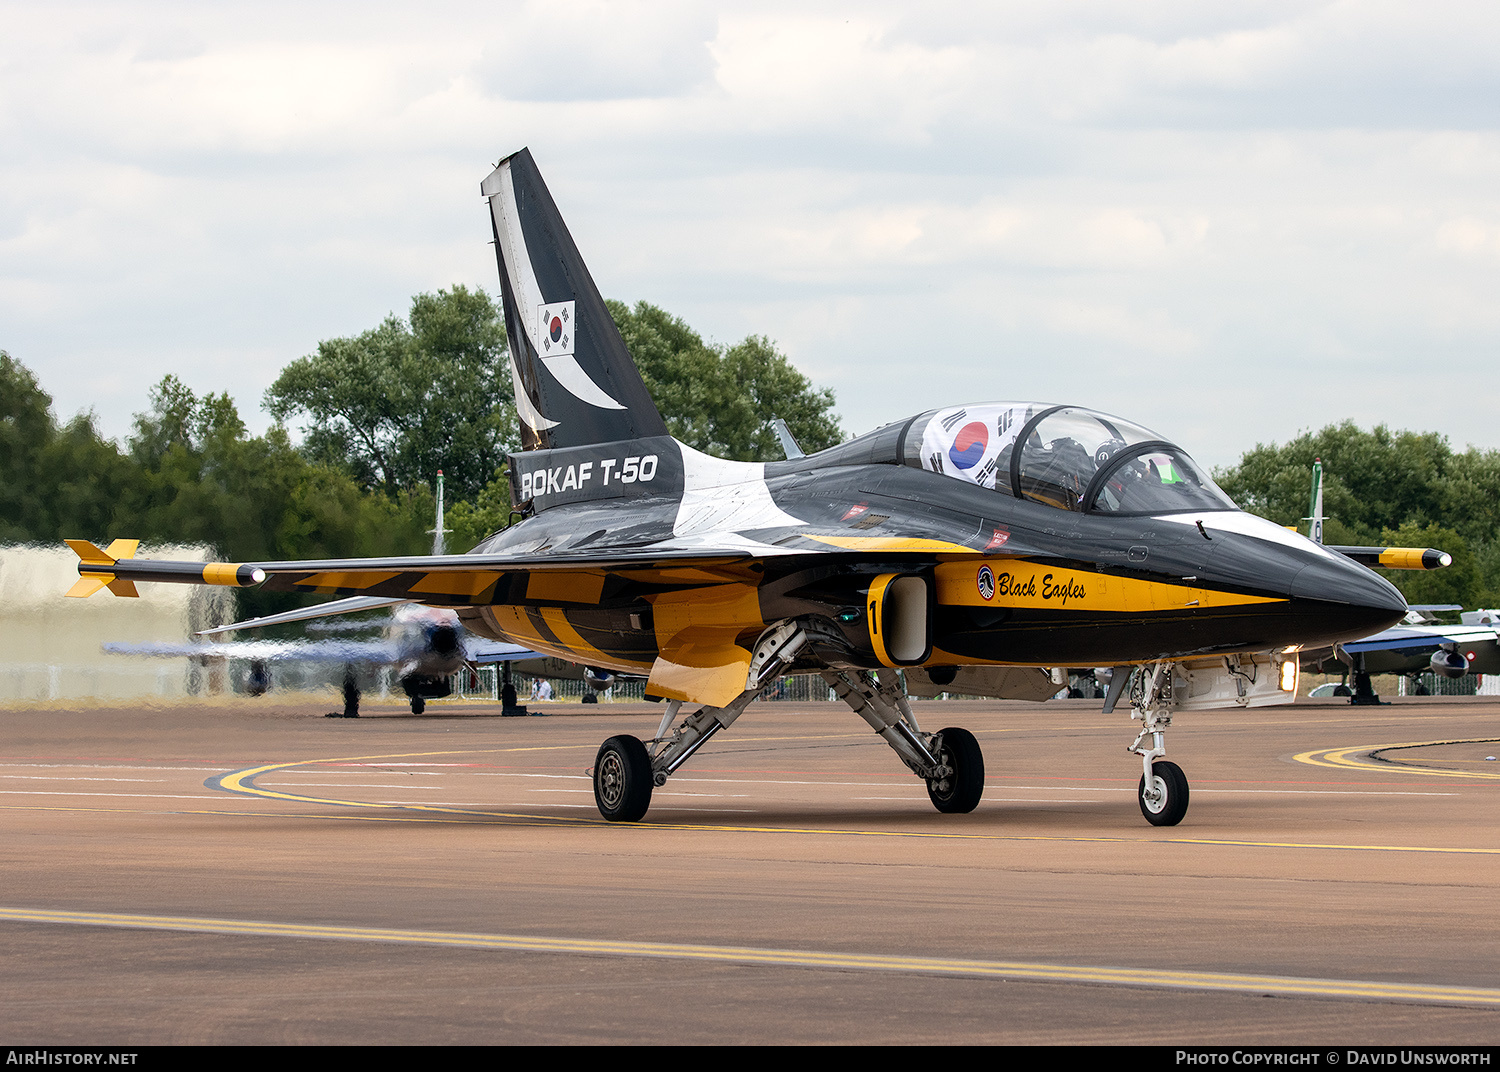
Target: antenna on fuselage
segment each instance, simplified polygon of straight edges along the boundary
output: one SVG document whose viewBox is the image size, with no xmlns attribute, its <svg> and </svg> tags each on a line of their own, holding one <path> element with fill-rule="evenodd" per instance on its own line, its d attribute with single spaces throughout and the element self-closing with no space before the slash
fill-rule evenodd
<svg viewBox="0 0 1500 1072">
<path fill-rule="evenodd" d="M 433 530 L 427 531 L 434 536 L 432 555 L 437 556 L 445 555 L 445 535 L 452 531 L 444 527 L 444 478 L 442 470 L 438 470 L 436 485 L 436 524 Z"/>
<path fill-rule="evenodd" d="M 804 453 L 796 441 L 785 421 L 780 418 L 773 418 L 772 426 L 780 441 L 787 460 L 792 460 L 804 457 Z"/>
</svg>

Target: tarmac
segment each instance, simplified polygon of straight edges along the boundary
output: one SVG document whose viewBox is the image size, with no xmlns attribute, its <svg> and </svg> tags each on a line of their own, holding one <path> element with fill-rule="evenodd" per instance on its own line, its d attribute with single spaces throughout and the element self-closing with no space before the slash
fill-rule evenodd
<svg viewBox="0 0 1500 1072">
<path fill-rule="evenodd" d="M 6 1045 L 513 1043 L 569 1044 L 714 1043 L 1321 1045 L 1500 1044 L 1500 947 L 1495 928 L 1500 836 L 1500 705 L 1491 698 L 1412 699 L 1372 708 L 1331 701 L 1176 716 L 1167 749 L 1191 781 L 1191 808 L 1179 827 L 1149 827 L 1137 806 L 1133 722 L 1090 701 L 917 703 L 925 730 L 960 724 L 975 733 L 986 755 L 986 795 L 972 815 L 940 815 L 890 749 L 841 704 L 755 703 L 657 792 L 644 823 L 606 824 L 595 811 L 588 771 L 605 737 L 654 734 L 659 705 L 531 705 L 549 717 L 501 718 L 497 707 L 433 703 L 424 716 L 376 704 L 360 720 L 326 719 L 327 699 L 275 694 L 154 708 L 19 708 L 1 711 L 0 1004 Z"/>
</svg>

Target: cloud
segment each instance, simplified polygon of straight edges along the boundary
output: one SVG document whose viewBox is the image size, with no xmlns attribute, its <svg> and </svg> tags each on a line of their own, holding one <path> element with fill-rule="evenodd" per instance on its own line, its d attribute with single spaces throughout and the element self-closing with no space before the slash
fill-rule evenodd
<svg viewBox="0 0 1500 1072">
<path fill-rule="evenodd" d="M 1494 62 L 1500 27 L 1484 4 L 1091 2 L 965 4 L 595 3 L 200 5 L 143 1 L 128 5 L 10 3 L 0 59 L 0 345 L 36 370 L 63 413 L 94 406 L 111 434 L 124 434 L 150 383 L 172 370 L 200 391 L 231 389 L 254 427 L 260 393 L 286 361 L 406 308 L 413 293 L 457 283 L 497 287 L 478 183 L 497 156 L 530 145 L 604 293 L 661 304 L 720 342 L 766 333 L 837 393 L 849 427 L 860 429 L 964 397 L 1074 399 L 1141 420 L 1219 464 L 1251 445 L 1344 417 L 1434 428 L 1461 442 L 1500 446 L 1492 418 L 1500 391 L 1482 374 L 1500 347 L 1500 94 Z M 1411 385 L 1450 382 L 1463 375 L 1463 397 Z"/>
</svg>

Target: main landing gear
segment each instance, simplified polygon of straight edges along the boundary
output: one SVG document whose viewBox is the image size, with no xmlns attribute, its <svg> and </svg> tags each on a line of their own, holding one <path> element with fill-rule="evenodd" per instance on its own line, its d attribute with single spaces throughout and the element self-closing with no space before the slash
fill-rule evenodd
<svg viewBox="0 0 1500 1072">
<path fill-rule="evenodd" d="M 1171 662 L 1161 660 L 1148 670 L 1145 666 L 1130 680 L 1132 719 L 1142 720 L 1142 729 L 1128 749 L 1142 757 L 1143 773 L 1138 786 L 1138 799 L 1142 814 L 1153 826 L 1175 826 L 1185 817 L 1189 802 L 1189 783 L 1179 765 L 1162 758 L 1165 754 L 1165 731 L 1170 726 L 1172 671 Z M 1106 699 L 1105 712 L 1109 714 L 1131 675 L 1131 667 L 1116 667 Z"/>
<path fill-rule="evenodd" d="M 600 748 L 592 771 L 597 808 L 606 820 L 621 822 L 639 821 L 648 810 L 653 789 L 662 786 L 710 737 L 732 724 L 766 684 L 791 662 L 809 641 L 808 632 L 796 621 L 785 622 L 767 631 L 757 645 L 750 665 L 746 690 L 723 708 L 703 707 L 677 722 L 682 701 L 669 701 L 656 736 L 647 743 L 627 734 L 610 738 Z M 907 766 L 926 783 L 932 803 L 942 813 L 968 813 L 978 805 L 984 788 L 984 760 L 978 741 L 966 730 L 952 726 L 932 735 L 921 731 L 911 710 L 901 678 L 895 670 L 881 669 L 872 680 L 868 671 L 827 669 L 820 674 L 838 696 L 883 737 Z"/>
</svg>

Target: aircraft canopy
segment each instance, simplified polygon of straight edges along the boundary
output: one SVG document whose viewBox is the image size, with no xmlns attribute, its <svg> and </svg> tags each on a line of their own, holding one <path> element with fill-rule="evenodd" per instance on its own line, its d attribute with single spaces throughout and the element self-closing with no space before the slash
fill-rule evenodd
<svg viewBox="0 0 1500 1072">
<path fill-rule="evenodd" d="M 998 402 L 937 409 L 913 419 L 903 440 L 905 463 L 1061 509 L 1093 513 L 1143 514 L 1236 509 L 1234 503 L 1184 451 L 1139 425 L 1082 407 Z"/>
</svg>

